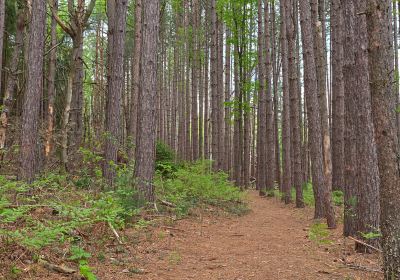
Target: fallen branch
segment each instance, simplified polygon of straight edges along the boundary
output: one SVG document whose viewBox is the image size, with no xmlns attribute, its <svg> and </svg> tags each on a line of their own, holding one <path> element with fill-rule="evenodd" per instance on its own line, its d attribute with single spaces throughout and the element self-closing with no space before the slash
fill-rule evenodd
<svg viewBox="0 0 400 280">
<path fill-rule="evenodd" d="M 178 231 L 185 232 L 185 230 L 173 227 L 166 226 L 162 226 L 160 227 L 166 229 L 170 230 L 174 230 Z"/>
<path fill-rule="evenodd" d="M 125 244 L 122 242 L 120 237 L 118 233 L 111 223 L 112 222 L 108 222 L 108 224 L 110 228 L 117 240 L 120 245 L 121 245 Z"/>
<path fill-rule="evenodd" d="M 382 250 L 362 241 L 357 239 L 350 236 L 348 238 L 356 242 L 357 243 L 361 244 L 377 251 L 381 253 L 382 253 Z"/>
<path fill-rule="evenodd" d="M 172 208 L 176 208 L 176 205 L 170 202 L 164 200 L 158 199 L 161 204 L 168 207 Z"/>
<path fill-rule="evenodd" d="M 349 264 L 345 263 L 345 265 L 352 269 L 365 271 L 370 272 L 374 272 L 383 273 L 383 271 L 379 269 L 376 269 L 362 266 L 351 264 Z"/>
<path fill-rule="evenodd" d="M 77 270 L 68 267 L 52 264 L 45 260 L 41 259 L 40 258 L 38 262 L 44 267 L 49 270 L 55 272 L 65 274 L 72 274 L 78 271 Z"/>
</svg>

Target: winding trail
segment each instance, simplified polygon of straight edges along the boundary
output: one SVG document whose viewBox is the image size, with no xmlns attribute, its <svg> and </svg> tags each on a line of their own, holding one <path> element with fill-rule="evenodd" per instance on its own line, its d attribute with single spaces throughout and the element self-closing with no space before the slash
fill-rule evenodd
<svg viewBox="0 0 400 280">
<path fill-rule="evenodd" d="M 179 221 L 172 226 L 158 229 L 146 244 L 138 245 L 132 252 L 135 256 L 133 266 L 143 268 L 143 273 L 126 275 L 120 271 L 110 271 L 110 267 L 104 269 L 104 273 L 100 279 L 184 280 L 188 279 L 205 280 L 231 280 L 318 279 L 382 279 L 382 274 L 351 269 L 345 266 L 340 260 L 343 255 L 343 240 L 340 236 L 340 229 L 331 232 L 330 239 L 335 243 L 331 245 L 319 245 L 308 239 L 309 228 L 312 223 L 312 209 L 294 209 L 292 205 L 285 205 L 275 198 L 260 198 L 255 191 L 249 193 L 251 213 L 240 217 L 213 217 L 212 215 Z M 363 256 L 349 252 L 347 258 L 357 261 L 361 259 L 364 263 L 377 265 L 376 256 Z M 351 244 L 347 244 L 348 250 L 351 251 Z"/>
</svg>

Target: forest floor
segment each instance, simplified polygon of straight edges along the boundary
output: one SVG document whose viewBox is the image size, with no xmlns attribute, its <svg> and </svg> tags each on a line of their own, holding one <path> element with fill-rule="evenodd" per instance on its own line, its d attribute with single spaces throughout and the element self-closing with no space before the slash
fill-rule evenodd
<svg viewBox="0 0 400 280">
<path fill-rule="evenodd" d="M 140 230 L 128 229 L 123 233 L 126 243 L 122 246 L 110 246 L 101 258 L 98 257 L 89 263 L 100 280 L 124 279 L 159 280 L 184 280 L 188 279 L 203 280 L 220 280 L 329 279 L 383 279 L 382 273 L 370 271 L 379 269 L 379 256 L 374 254 L 370 255 L 357 254 L 353 250 L 354 243 L 341 237 L 341 227 L 331 231 L 320 229 L 315 230 L 312 208 L 296 209 L 291 205 L 285 205 L 276 198 L 260 198 L 255 191 L 250 191 L 248 196 L 250 212 L 241 216 L 231 216 L 215 212 L 211 209 L 203 209 L 188 218 L 168 224 L 146 227 Z M 71 279 L 46 271 L 47 277 L 31 279 Z"/>
<path fill-rule="evenodd" d="M 296 209 L 291 205 L 286 206 L 275 198 L 260 198 L 256 192 L 251 192 L 249 196 L 251 212 L 240 217 L 233 217 L 209 215 L 182 220 L 169 227 L 160 228 L 134 249 L 134 261 L 137 275 L 124 275 L 123 269 L 117 269 L 107 266 L 97 267 L 99 279 L 161 279 L 165 280 L 204 279 L 238 280 L 295 279 L 382 279 L 382 273 L 365 271 L 371 269 L 379 269 L 378 256 L 356 254 L 352 249 L 354 242 L 346 241 L 341 237 L 341 227 L 329 233 L 326 244 L 310 240 L 309 235 L 314 222 L 312 218 L 313 212 L 312 208 Z"/>
</svg>

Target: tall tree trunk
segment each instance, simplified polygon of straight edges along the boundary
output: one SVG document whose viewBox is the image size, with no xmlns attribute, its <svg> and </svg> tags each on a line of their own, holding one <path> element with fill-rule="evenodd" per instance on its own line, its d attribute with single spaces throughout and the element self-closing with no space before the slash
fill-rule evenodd
<svg viewBox="0 0 400 280">
<path fill-rule="evenodd" d="M 201 70 L 200 64 L 199 49 L 199 5 L 198 0 L 193 0 L 193 9 L 192 13 L 193 23 L 193 47 L 194 49 L 193 54 L 192 77 L 192 131 L 192 152 L 193 160 L 199 160 L 199 128 L 198 105 L 198 96 L 199 74 Z"/>
<path fill-rule="evenodd" d="M 116 174 L 115 165 L 117 163 L 117 159 L 121 138 L 121 133 L 120 128 L 122 123 L 121 120 L 121 100 L 124 88 L 124 71 L 123 67 L 124 63 L 125 39 L 126 22 L 127 0 L 116 1 L 114 0 L 109 0 L 107 3 L 108 8 L 107 12 L 109 21 L 109 57 L 108 90 L 107 94 L 106 125 L 105 154 L 104 176 L 111 185 Z"/>
<path fill-rule="evenodd" d="M 16 30 L 15 43 L 10 63 L 10 70 L 5 87 L 4 99 L 3 103 L 3 107 L 0 112 L 0 151 L 6 147 L 7 133 L 9 122 L 9 118 L 13 106 L 16 87 L 18 80 L 18 74 L 17 74 L 20 56 L 21 56 L 21 52 L 24 42 L 23 40 L 25 28 L 25 18 L 26 16 L 25 9 L 21 8 L 18 11 L 18 17 L 16 26 Z"/>
<path fill-rule="evenodd" d="M 278 87 L 279 73 L 278 66 L 279 56 L 276 39 L 276 24 L 275 20 L 276 16 L 275 7 L 275 0 L 271 0 L 271 20 L 272 24 L 271 29 L 272 56 L 273 74 L 272 72 L 273 78 L 273 103 L 274 125 L 274 142 L 275 148 L 274 146 L 275 154 L 275 180 L 280 190 L 282 189 L 281 178 L 281 168 L 280 161 L 281 163 L 279 136 L 279 119 L 278 115 L 279 109 L 279 92 Z"/>
<path fill-rule="evenodd" d="M 355 54 L 356 72 L 352 74 L 357 76 L 357 88 L 354 93 L 356 98 L 358 123 L 356 127 L 357 140 L 358 172 L 359 177 L 358 184 L 357 215 L 357 231 L 359 239 L 363 239 L 363 233 L 374 232 L 379 228 L 379 187 L 380 183 L 375 140 L 375 136 L 372 117 L 370 83 L 369 76 L 365 74 L 368 73 L 368 40 L 366 16 L 356 14 L 355 28 L 355 41 L 357 45 L 355 47 Z M 354 0 L 354 9 L 356 13 L 361 10 L 366 11 L 366 5 L 364 0 Z M 356 246 L 357 251 L 362 252 L 369 249 L 361 244 L 357 243 Z M 376 246 L 379 244 L 378 239 L 367 239 L 366 242 Z"/>
<path fill-rule="evenodd" d="M 132 57 L 132 84 L 131 107 L 131 112 L 129 129 L 128 134 L 129 134 L 132 147 L 131 150 L 131 154 L 133 154 L 134 147 L 136 147 L 136 141 L 138 137 L 137 133 L 138 125 L 139 94 L 140 90 L 141 72 L 140 74 L 141 66 L 142 38 L 142 0 L 136 0 L 135 7 L 135 30 L 134 49 Z"/>
<path fill-rule="evenodd" d="M 46 158 L 49 158 L 52 152 L 53 148 L 53 136 L 55 116 L 54 108 L 55 92 L 56 65 L 57 53 L 57 35 L 56 31 L 57 23 L 53 15 L 51 21 L 51 28 L 50 32 L 51 40 L 51 44 L 50 46 L 51 50 L 49 56 L 48 76 L 47 95 L 48 100 L 47 119 L 46 141 L 45 146 L 45 154 Z M 55 9 L 58 9 L 58 0 L 54 0 L 53 5 Z"/>
<path fill-rule="evenodd" d="M 318 98 L 318 91 L 315 60 L 313 47 L 312 24 L 311 18 L 310 5 L 307 0 L 300 0 L 300 16 L 303 51 L 304 71 L 304 81 L 307 104 L 307 109 L 309 125 L 309 138 L 311 145 L 311 153 L 312 171 L 313 185 L 316 199 L 315 214 L 315 218 L 321 218 L 325 216 L 327 220 L 328 227 L 335 228 L 336 224 L 334 211 L 331 199 L 331 194 L 326 186 L 326 181 L 323 166 L 321 132 L 320 114 Z M 317 201 L 323 201 L 321 202 L 317 204 Z"/>
<path fill-rule="evenodd" d="M 159 32 L 159 0 L 147 0 L 143 10 L 143 18 L 144 22 L 143 29 L 141 74 L 141 89 L 139 95 L 138 128 L 138 137 L 136 153 L 136 158 L 135 175 L 138 181 L 137 187 L 139 200 L 154 201 L 154 191 L 152 183 L 154 174 L 155 160 L 156 126 L 155 128 L 156 120 L 154 102 L 157 90 L 157 48 Z"/>
<path fill-rule="evenodd" d="M 224 162 L 225 162 L 224 166 L 224 170 L 229 174 L 231 173 L 231 156 L 232 152 L 231 141 L 231 117 L 230 106 L 225 105 L 225 130 L 224 137 L 225 147 Z M 226 31 L 225 52 L 225 103 L 228 104 L 231 99 L 230 93 L 231 95 L 231 44 L 230 42 L 231 38 L 230 31 L 227 27 Z"/>
<path fill-rule="evenodd" d="M 228 170 L 224 170 L 225 160 L 225 145 L 227 144 L 224 140 L 224 107 L 225 109 L 224 100 L 224 80 L 223 82 L 224 76 L 224 39 L 223 41 L 224 33 L 224 25 L 222 21 L 218 15 L 217 22 L 217 26 L 218 30 L 217 32 L 218 40 L 217 63 L 217 71 L 218 79 L 217 77 L 218 99 L 217 103 L 218 115 L 217 113 L 218 119 L 218 149 L 219 153 L 218 160 L 218 169 L 226 171 Z"/>
<path fill-rule="evenodd" d="M 333 0 L 331 6 L 331 29 L 332 51 L 332 132 L 332 186 L 334 190 L 343 190 L 344 186 L 344 168 L 345 164 L 344 159 L 344 134 L 345 120 L 344 111 L 345 104 L 344 102 L 345 98 L 343 74 L 343 64 L 344 54 L 342 42 L 343 24 L 343 15 L 340 0 Z"/>
<path fill-rule="evenodd" d="M 399 146 L 396 131 L 396 124 L 395 109 L 397 90 L 394 92 L 393 83 L 393 53 L 391 39 L 391 28 L 390 1 L 378 0 L 367 0 L 367 22 L 369 45 L 369 68 L 372 103 L 372 113 L 376 136 L 381 184 L 381 220 L 382 242 L 384 261 L 384 271 L 385 279 L 400 279 L 400 221 L 398 217 L 400 210 L 400 200 L 398 194 L 400 192 L 399 161 L 398 157 L 399 151 Z"/>
<path fill-rule="evenodd" d="M 281 33 L 282 75 L 283 83 L 282 81 L 283 101 L 282 124 L 282 142 L 283 164 L 283 188 L 284 195 L 283 199 L 287 204 L 291 202 L 291 188 L 292 184 L 291 157 L 290 125 L 290 101 L 289 90 L 288 53 L 287 30 L 286 9 L 288 0 L 282 0 L 281 3 Z"/>
<path fill-rule="evenodd" d="M 268 1 L 264 0 L 264 16 L 265 44 L 265 48 L 266 56 L 264 61 L 265 65 L 265 74 L 266 96 L 266 117 L 267 145 L 266 150 L 267 156 L 266 161 L 268 170 L 266 180 L 266 188 L 270 193 L 274 189 L 275 169 L 277 168 L 275 163 L 275 156 L 274 123 L 273 104 L 273 90 L 271 82 L 272 68 L 271 34 L 270 14 L 269 10 L 270 6 Z M 272 36 L 276 36 L 273 33 Z"/>
<path fill-rule="evenodd" d="M 267 185 L 266 179 L 268 170 L 266 170 L 266 163 L 267 156 L 266 152 L 267 130 L 266 124 L 267 120 L 266 111 L 267 110 L 266 105 L 265 77 L 265 66 L 264 59 L 265 47 L 264 43 L 265 39 L 264 34 L 268 30 L 263 28 L 263 17 L 262 0 L 258 0 L 258 69 L 258 78 L 259 82 L 258 97 L 258 111 L 257 118 L 258 116 L 257 127 L 257 171 L 256 186 L 259 191 L 259 194 L 262 196 L 266 194 L 265 189 Z"/>
<path fill-rule="evenodd" d="M 5 22 L 5 0 L 0 0 L 0 92 L 2 89 L 2 80 L 3 62 L 3 44 L 4 40 Z"/>
<path fill-rule="evenodd" d="M 343 66 L 344 90 L 346 93 L 344 96 L 345 114 L 344 155 L 344 183 L 343 187 L 344 195 L 344 236 L 351 236 L 355 235 L 357 231 L 356 224 L 356 217 L 357 211 L 356 207 L 358 182 L 357 153 L 356 137 L 357 117 L 356 101 L 354 93 L 356 89 L 357 80 L 354 74 L 356 72 L 355 65 L 355 31 L 354 8 L 353 1 L 341 0 L 343 17 L 343 29 L 341 42 L 343 43 L 344 55 Z"/>
<path fill-rule="evenodd" d="M 219 96 L 218 91 L 218 74 L 217 76 L 218 68 L 218 26 L 216 10 L 216 0 L 211 0 L 211 63 L 211 101 L 212 105 L 211 112 L 211 121 L 212 129 L 211 144 L 212 148 L 211 151 L 215 169 L 219 169 L 219 161 L 220 159 L 219 154 L 218 123 L 219 125 L 218 106 L 219 102 L 218 101 Z"/>
<path fill-rule="evenodd" d="M 32 17 L 30 25 L 29 38 L 28 61 L 27 70 L 28 72 L 25 98 L 23 106 L 22 121 L 21 150 L 21 178 L 28 182 L 32 182 L 38 170 L 38 151 L 39 134 L 38 136 L 39 120 L 40 102 L 43 90 L 43 68 L 44 46 L 45 40 L 44 36 L 46 23 L 46 5 L 44 1 L 38 0 L 33 0 L 32 3 Z"/>
<path fill-rule="evenodd" d="M 295 1 L 287 0 L 285 9 L 287 22 L 286 25 L 287 29 L 288 53 L 288 61 L 290 104 L 290 112 L 291 140 L 291 148 L 293 156 L 293 167 L 294 169 L 292 173 L 294 175 L 293 180 L 293 185 L 296 191 L 296 207 L 300 208 L 304 207 L 302 184 L 301 159 L 300 122 L 299 101 L 298 74 L 296 55 L 297 51 L 296 46 L 295 19 L 294 8 Z"/>
<path fill-rule="evenodd" d="M 326 184 L 326 188 L 331 191 L 332 187 L 332 166 L 330 137 L 329 126 L 329 120 L 327 104 L 326 83 L 326 50 L 325 17 L 324 0 L 311 0 L 311 12 L 313 33 L 314 45 L 314 52 L 316 68 L 317 81 L 318 93 L 318 97 L 320 112 L 321 124 L 323 156 L 323 162 Z"/>
</svg>

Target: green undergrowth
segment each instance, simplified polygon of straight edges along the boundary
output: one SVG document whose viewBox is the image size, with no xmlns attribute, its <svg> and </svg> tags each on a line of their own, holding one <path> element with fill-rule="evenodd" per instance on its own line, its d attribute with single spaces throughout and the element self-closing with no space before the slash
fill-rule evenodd
<svg viewBox="0 0 400 280">
<path fill-rule="evenodd" d="M 310 240 L 315 242 L 320 245 L 328 245 L 333 244 L 333 241 L 329 239 L 330 235 L 330 232 L 326 223 L 323 223 L 317 222 L 313 224 L 309 230 L 308 237 Z"/>
<path fill-rule="evenodd" d="M 12 260 L 7 259 L 8 251 L 16 247 L 24 249 L 26 255 L 37 261 L 43 256 L 48 256 L 49 249 L 59 248 L 63 253 L 64 261 L 75 262 L 81 275 L 87 279 L 96 279 L 89 265 L 91 254 L 84 251 L 93 252 L 98 240 L 104 240 L 104 234 L 109 241 L 115 239 L 111 229 L 115 229 L 119 232 L 126 227 L 140 230 L 152 223 L 142 217 L 157 210 L 164 214 L 182 217 L 188 214 L 192 208 L 215 208 L 235 214 L 241 214 L 247 211 L 244 194 L 230 183 L 226 174 L 211 172 L 211 161 L 202 161 L 190 164 L 178 161 L 168 147 L 159 142 L 157 149 L 156 177 L 154 182 L 157 200 L 156 207 L 149 205 L 144 208 L 139 208 L 140 203 L 135 200 L 135 181 L 133 175 L 133 164 L 115 164 L 116 179 L 113 187 L 109 187 L 102 175 L 101 167 L 102 157 L 93 152 L 82 149 L 83 166 L 76 174 L 65 174 L 61 172 L 48 172 L 31 184 L 0 177 L 0 263 L 10 263 L 8 274 L 16 271 Z M 104 231 L 92 236 L 91 231 L 100 228 Z M 171 206 L 166 206 L 161 202 L 168 202 Z M 4 275 L 4 270 L 0 269 L 0 276 Z"/>
<path fill-rule="evenodd" d="M 315 203 L 313 188 L 312 184 L 309 182 L 305 184 L 304 184 L 302 188 L 303 190 L 303 199 L 305 204 L 310 207 L 314 207 Z M 335 206 L 342 206 L 344 202 L 343 201 L 344 197 L 343 196 L 343 192 L 341 191 L 333 191 L 332 194 L 332 201 Z M 272 194 L 276 197 L 282 198 L 284 194 L 277 189 L 275 189 Z M 293 201 L 296 199 L 296 192 L 295 188 L 291 188 L 291 197 Z"/>
<path fill-rule="evenodd" d="M 222 172 L 213 172 L 211 169 L 211 161 L 200 161 L 190 165 L 183 165 L 167 176 L 159 172 L 155 183 L 158 197 L 163 199 L 176 205 L 175 210 L 178 215 L 185 215 L 193 208 L 207 206 L 213 206 L 231 213 L 240 215 L 244 213 L 248 210 L 245 201 L 243 193 L 228 180 L 228 176 Z"/>
</svg>

